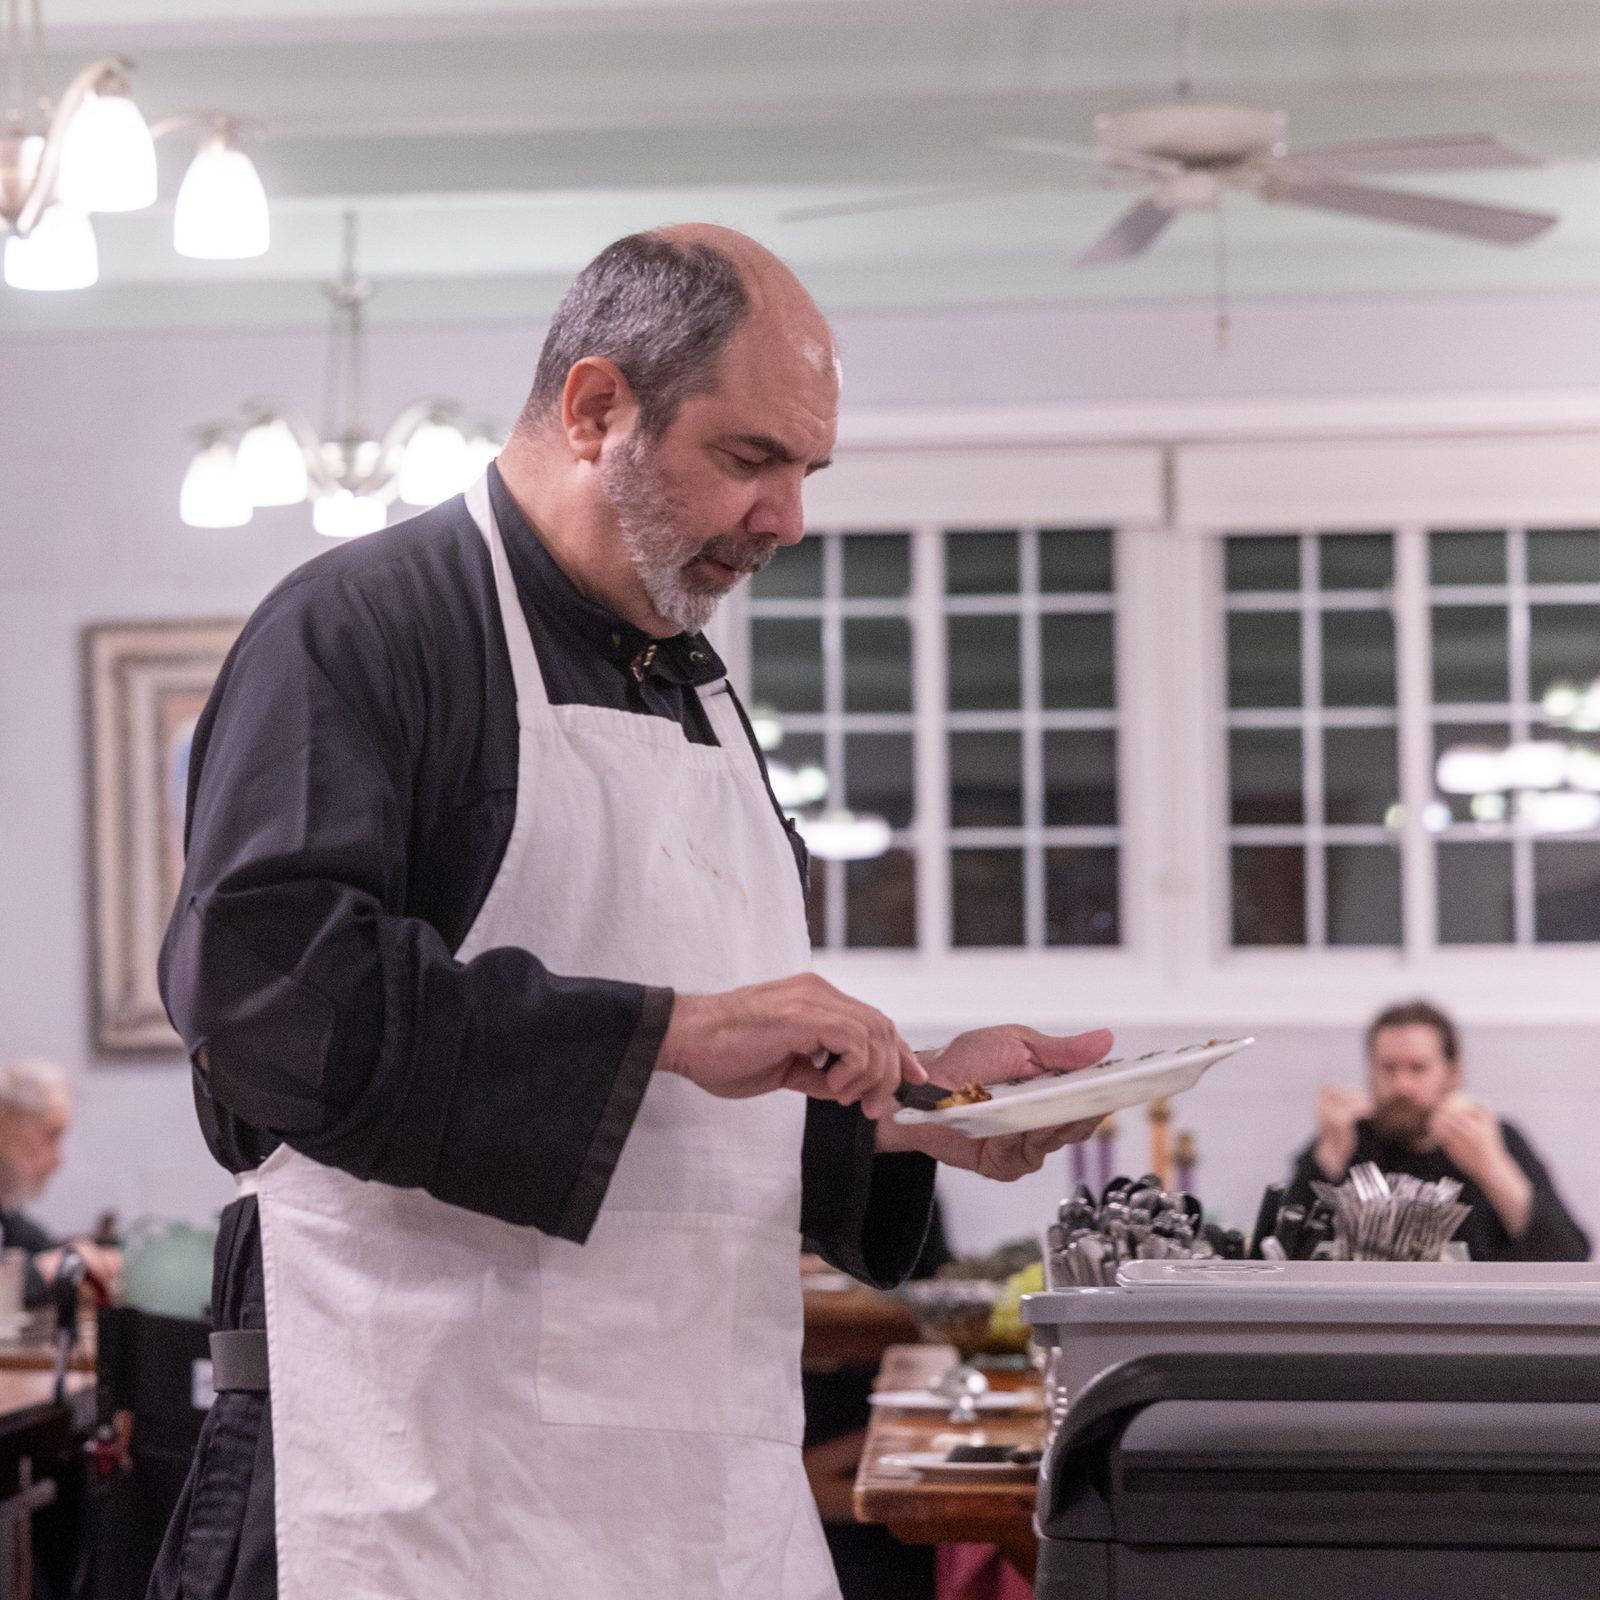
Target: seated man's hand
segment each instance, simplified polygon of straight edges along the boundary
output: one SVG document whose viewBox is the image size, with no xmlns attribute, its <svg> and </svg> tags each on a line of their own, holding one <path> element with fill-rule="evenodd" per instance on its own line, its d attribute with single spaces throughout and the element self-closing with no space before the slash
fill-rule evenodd
<svg viewBox="0 0 1600 1600">
<path fill-rule="evenodd" d="M 1083 1068 L 1102 1060 L 1114 1042 L 1109 1030 L 1099 1029 L 1075 1036 L 1053 1037 L 1021 1025 L 1003 1025 L 964 1032 L 941 1051 L 927 1052 L 922 1058 L 931 1081 L 952 1089 L 971 1083 L 997 1083 Z M 877 1148 L 882 1154 L 915 1149 L 953 1166 L 971 1170 L 1000 1181 L 1011 1181 L 1038 1170 L 1050 1153 L 1091 1135 L 1101 1118 L 1019 1133 L 973 1139 L 950 1128 L 924 1125 L 909 1126 L 887 1121 L 879 1123 Z"/>
<path fill-rule="evenodd" d="M 120 1250 L 113 1247 L 102 1246 L 85 1239 L 72 1241 L 68 1245 L 41 1252 L 33 1258 L 33 1265 L 45 1282 L 53 1282 L 59 1273 L 66 1252 L 71 1249 L 81 1256 L 90 1272 L 109 1293 L 114 1290 L 120 1273 L 122 1257 Z"/>
<path fill-rule="evenodd" d="M 1362 1091 L 1342 1086 L 1324 1086 L 1319 1092 L 1316 1111 L 1317 1137 L 1314 1153 L 1316 1164 L 1330 1182 L 1339 1182 L 1343 1178 L 1357 1147 L 1356 1123 L 1372 1115 L 1373 1107 L 1370 1097 Z"/>
</svg>

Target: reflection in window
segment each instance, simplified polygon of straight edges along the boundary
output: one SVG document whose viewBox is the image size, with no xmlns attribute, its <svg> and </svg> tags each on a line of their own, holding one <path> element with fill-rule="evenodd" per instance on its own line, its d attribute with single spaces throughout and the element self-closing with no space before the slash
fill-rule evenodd
<svg viewBox="0 0 1600 1600">
<path fill-rule="evenodd" d="M 1437 932 L 1441 944 L 1594 942 L 1600 939 L 1600 673 L 1600 529 L 1435 530 L 1429 537 L 1435 807 L 1439 810 Z"/>
</svg>

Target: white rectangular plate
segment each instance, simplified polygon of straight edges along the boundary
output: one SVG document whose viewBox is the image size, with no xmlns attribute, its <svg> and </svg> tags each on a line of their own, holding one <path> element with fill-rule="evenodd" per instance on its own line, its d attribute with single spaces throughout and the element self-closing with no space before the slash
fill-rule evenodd
<svg viewBox="0 0 1600 1600">
<path fill-rule="evenodd" d="M 988 1462 L 949 1462 L 941 1452 L 914 1452 L 880 1457 L 880 1465 L 900 1471 L 915 1472 L 919 1477 L 932 1481 L 967 1482 L 1030 1481 L 1037 1477 L 1038 1463 Z"/>
<path fill-rule="evenodd" d="M 1033 1130 L 1106 1115 L 1122 1108 L 1181 1093 L 1191 1088 L 1211 1065 L 1253 1044 L 1253 1037 L 1240 1037 L 1154 1052 L 1136 1059 L 1114 1059 L 1077 1071 L 991 1087 L 989 1101 L 934 1111 L 900 1108 L 893 1119 L 901 1124 L 945 1126 L 974 1137 Z"/>
<path fill-rule="evenodd" d="M 992 1390 L 974 1397 L 974 1409 L 980 1412 L 1038 1411 L 1043 1409 L 1043 1391 L 1036 1389 Z M 868 1397 L 870 1405 L 913 1410 L 950 1411 L 954 1403 L 952 1399 L 924 1390 L 882 1390 L 872 1392 Z"/>
</svg>

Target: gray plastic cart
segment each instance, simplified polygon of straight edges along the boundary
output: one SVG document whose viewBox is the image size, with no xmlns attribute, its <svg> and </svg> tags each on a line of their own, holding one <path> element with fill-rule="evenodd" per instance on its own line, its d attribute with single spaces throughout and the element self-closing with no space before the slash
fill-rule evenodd
<svg viewBox="0 0 1600 1600">
<path fill-rule="evenodd" d="M 1036 1516 L 1040 1537 L 1039 1600 L 1277 1600 L 1304 1594 L 1349 1594 L 1353 1600 L 1596 1600 L 1600 1595 L 1600 1273 L 1592 1266 L 1151 1262 L 1128 1267 L 1118 1288 L 1052 1291 L 1023 1301 L 1040 1342 L 1056 1346 L 1051 1371 L 1066 1408 L 1042 1468 Z"/>
</svg>

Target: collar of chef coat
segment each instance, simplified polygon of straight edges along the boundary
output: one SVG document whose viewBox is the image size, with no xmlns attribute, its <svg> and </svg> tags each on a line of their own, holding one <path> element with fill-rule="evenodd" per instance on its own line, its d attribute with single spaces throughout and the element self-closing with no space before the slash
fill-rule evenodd
<svg viewBox="0 0 1600 1600">
<path fill-rule="evenodd" d="M 696 686 L 726 677 L 726 667 L 702 633 L 683 633 L 658 641 L 606 607 L 584 596 L 560 567 L 531 523 L 525 518 L 505 484 L 495 463 L 488 467 L 488 489 L 519 595 L 539 613 L 559 619 L 600 655 L 626 670 L 641 662 L 642 673 L 673 683 Z"/>
</svg>

